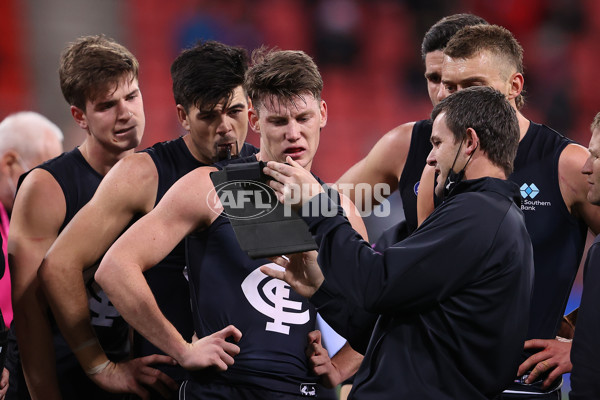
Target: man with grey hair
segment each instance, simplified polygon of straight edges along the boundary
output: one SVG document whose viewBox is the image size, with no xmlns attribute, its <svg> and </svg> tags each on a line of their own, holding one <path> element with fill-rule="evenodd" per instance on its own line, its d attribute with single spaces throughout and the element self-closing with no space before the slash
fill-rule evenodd
<svg viewBox="0 0 600 400">
<path fill-rule="evenodd" d="M 7 261 L 6 248 L 9 224 L 9 216 L 12 210 L 18 180 L 21 175 L 32 167 L 58 155 L 62 152 L 63 133 L 58 126 L 42 115 L 31 111 L 24 111 L 8 115 L 0 124 L 0 234 L 4 261 L 0 263 L 0 326 L 4 331 L 4 326 L 10 327 L 13 313 L 12 308 L 10 278 Z M 0 363 L 0 368 L 4 368 L 0 381 L 0 400 L 8 390 L 8 369 L 3 367 L 3 363 Z M 9 341 L 15 344 L 13 331 L 9 336 Z"/>
</svg>

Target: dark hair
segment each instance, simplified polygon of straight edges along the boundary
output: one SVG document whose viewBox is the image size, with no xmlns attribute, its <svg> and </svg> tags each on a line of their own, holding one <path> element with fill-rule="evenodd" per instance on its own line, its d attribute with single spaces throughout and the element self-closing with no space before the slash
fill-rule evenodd
<svg viewBox="0 0 600 400">
<path fill-rule="evenodd" d="M 198 41 L 193 47 L 183 50 L 171 65 L 172 87 L 175 103 L 183 106 L 188 113 L 190 106 L 194 105 L 199 109 L 203 109 L 208 106 L 213 107 L 225 99 L 228 103 L 233 95 L 234 88 L 244 84 L 244 77 L 248 67 L 248 55 L 246 50 L 240 47 L 233 47 L 214 41 Z"/>
<path fill-rule="evenodd" d="M 479 147 L 481 151 L 485 152 L 489 160 L 496 165 L 504 169 L 507 177 L 512 173 L 514 160 L 519 143 L 520 133 L 516 112 L 501 92 L 489 87 L 475 86 L 454 93 L 436 105 L 431 114 L 432 121 L 441 113 L 445 113 L 445 123 L 452 132 L 457 142 L 465 139 L 467 129 L 472 128 L 476 132 L 479 139 Z"/>
<path fill-rule="evenodd" d="M 87 100 L 93 101 L 108 91 L 112 86 L 116 86 L 124 76 L 128 76 L 131 81 L 138 79 L 139 65 L 137 60 L 133 54 L 123 46 L 113 40 L 102 35 L 84 36 L 69 44 L 61 54 L 59 72 L 60 85 L 63 95 L 68 103 L 85 111 L 85 105 Z"/>
<path fill-rule="evenodd" d="M 276 98 L 281 100 L 294 102 L 298 98 L 302 99 L 302 95 L 309 93 L 313 95 L 315 99 L 320 100 L 323 87 L 323 81 L 317 66 L 311 57 L 302 51 L 298 51 L 269 49 L 262 47 L 252 52 L 252 64 L 246 76 L 245 86 L 254 108 L 257 109 L 268 98 L 272 100 Z"/>
<path fill-rule="evenodd" d="M 444 17 L 431 26 L 424 36 L 421 47 L 421 54 L 424 61 L 427 54 L 434 51 L 443 50 L 452 36 L 462 28 L 468 26 L 483 24 L 489 24 L 486 20 L 476 15 L 465 13 L 461 13 Z"/>
<path fill-rule="evenodd" d="M 500 26 L 494 25 L 479 25 L 475 26 L 469 26 L 462 29 L 453 36 L 444 50 L 444 54 L 452 58 L 460 58 L 465 59 L 470 58 L 484 51 L 488 51 L 511 64 L 517 72 L 523 74 L 523 50 L 521 46 L 510 31 Z M 524 106 L 524 97 L 520 94 L 516 99 L 517 110 Z"/>
</svg>

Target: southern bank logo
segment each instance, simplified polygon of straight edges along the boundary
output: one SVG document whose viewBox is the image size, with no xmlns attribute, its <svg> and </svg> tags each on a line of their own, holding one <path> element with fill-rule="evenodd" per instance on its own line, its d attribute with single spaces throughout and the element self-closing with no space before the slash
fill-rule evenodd
<svg viewBox="0 0 600 400">
<path fill-rule="evenodd" d="M 530 184 L 524 183 L 520 186 L 520 193 L 523 200 L 520 208 L 524 211 L 535 211 L 537 207 L 547 207 L 552 205 L 550 201 L 542 201 L 538 196 L 540 193 L 540 189 L 533 183 Z M 534 199 L 537 197 L 535 201 Z"/>
<path fill-rule="evenodd" d="M 520 188 L 520 193 L 523 199 L 527 199 L 528 198 L 533 199 L 539 194 L 539 190 L 535 184 L 533 183 L 529 185 L 525 182 Z"/>
</svg>

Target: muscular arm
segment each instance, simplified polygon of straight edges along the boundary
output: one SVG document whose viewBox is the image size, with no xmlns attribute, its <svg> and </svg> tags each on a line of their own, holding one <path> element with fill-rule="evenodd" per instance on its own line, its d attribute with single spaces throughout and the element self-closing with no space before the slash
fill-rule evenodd
<svg viewBox="0 0 600 400">
<path fill-rule="evenodd" d="M 423 222 L 435 209 L 434 199 L 435 177 L 435 168 L 431 166 L 426 165 L 421 176 L 417 198 L 417 213 L 418 225 L 420 226 Z"/>
<path fill-rule="evenodd" d="M 559 165 L 558 169 L 560 190 L 564 201 L 571 214 L 584 221 L 594 234 L 600 233 L 600 207 L 590 203 L 587 199 L 588 186 L 586 176 L 581 173 L 582 168 L 589 154 L 586 148 L 576 144 L 570 144 L 563 150 L 559 159 Z"/>
<path fill-rule="evenodd" d="M 237 346 L 224 341 L 225 337 L 233 335 L 236 340 L 242 335 L 233 327 L 225 328 L 218 337 L 210 336 L 192 344 L 187 343 L 176 329 L 162 314 L 142 273 L 160 261 L 188 234 L 194 230 L 208 226 L 218 214 L 207 207 L 206 196 L 213 187 L 208 174 L 211 168 L 200 168 L 181 178 L 166 194 L 156 208 L 133 225 L 116 241 L 106 254 L 95 276 L 97 281 L 102 287 L 114 305 L 130 325 L 163 351 L 173 357 L 185 368 L 202 368 L 213 364 L 224 370 L 233 361 L 230 355 L 237 354 Z M 205 352 L 206 339 L 216 339 L 215 347 L 221 347 L 221 351 L 207 357 Z"/>
<path fill-rule="evenodd" d="M 54 349 L 46 301 L 41 290 L 37 276 L 37 272 L 44 255 L 57 236 L 66 212 L 65 199 L 58 183 L 46 170 L 36 169 L 27 176 L 21 186 L 14 203 L 8 245 L 8 252 L 12 283 L 12 298 L 14 310 L 14 320 L 23 368 L 28 388 L 33 399 L 60 399 L 56 374 Z"/>
<path fill-rule="evenodd" d="M 355 193 L 354 187 L 359 184 L 364 183 L 368 184 L 372 187 L 377 184 L 383 183 L 389 185 L 390 189 L 387 195 L 398 188 L 398 182 L 403 170 L 407 157 L 410 145 L 412 132 L 415 122 L 410 122 L 397 127 L 385 134 L 375 145 L 366 157 L 358 162 L 339 178 L 336 183 L 343 191 L 343 184 L 349 184 L 349 190 L 343 192 L 349 196 L 353 203 L 362 204 L 366 204 L 370 201 L 373 206 L 377 205 L 381 199 L 375 196 L 375 190 L 367 191 L 363 191 Z M 371 199 L 357 199 L 357 193 L 363 194 L 371 193 Z"/>
<path fill-rule="evenodd" d="M 80 210 L 58 237 L 46 255 L 38 273 L 41 283 L 60 329 L 84 370 L 88 370 L 108 360 L 97 340 L 91 322 L 87 296 L 83 276 L 83 270 L 90 267 L 99 259 L 128 224 L 136 213 L 152 210 L 156 196 L 158 181 L 156 170 L 150 156 L 144 153 L 139 153 L 126 158 L 114 166 L 101 183 L 91 201 Z"/>
</svg>

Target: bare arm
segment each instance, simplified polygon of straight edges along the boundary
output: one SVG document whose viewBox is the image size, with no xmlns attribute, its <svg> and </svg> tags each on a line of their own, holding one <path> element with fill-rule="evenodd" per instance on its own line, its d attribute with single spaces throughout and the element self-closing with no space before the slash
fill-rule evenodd
<svg viewBox="0 0 600 400">
<path fill-rule="evenodd" d="M 435 177 L 435 167 L 426 165 L 422 173 L 418 190 L 417 201 L 417 213 L 418 225 L 420 226 L 423 222 L 435 209 L 434 199 Z"/>
<path fill-rule="evenodd" d="M 590 203 L 587 199 L 588 186 L 586 176 L 581 173 L 582 168 L 590 152 L 582 146 L 574 144 L 569 144 L 563 151 L 560 156 L 558 169 L 560 190 L 564 201 L 572 215 L 582 219 L 595 235 L 600 234 L 600 207 Z"/>
<path fill-rule="evenodd" d="M 36 169 L 27 176 L 20 188 L 14 204 L 8 243 L 9 263 L 11 271 L 14 320 L 24 373 L 28 388 L 33 399 L 61 399 L 56 374 L 54 348 L 50 323 L 47 316 L 47 305 L 37 278 L 37 272 L 44 255 L 56 238 L 66 212 L 65 199 L 58 183 L 47 171 Z"/>
<path fill-rule="evenodd" d="M 107 357 L 98 342 L 91 324 L 87 295 L 83 275 L 83 270 L 90 267 L 100 258 L 131 220 L 135 213 L 152 209 L 156 196 L 158 177 L 150 157 L 146 154 L 137 154 L 126 158 L 113 167 L 101 183 L 91 201 L 80 210 L 58 237 L 46 255 L 38 273 L 41 283 L 60 329 L 84 370 L 88 370 L 107 361 Z"/>
<path fill-rule="evenodd" d="M 361 160 L 353 166 L 345 173 L 336 182 L 353 203 L 362 204 L 368 204 L 377 205 L 381 199 L 375 195 L 375 190 L 370 191 L 371 195 L 371 199 L 357 199 L 354 187 L 359 184 L 365 183 L 373 187 L 377 184 L 385 184 L 389 185 L 390 191 L 386 194 L 388 195 L 398 188 L 398 182 L 402 173 L 407 157 L 410 145 L 412 132 L 415 123 L 411 122 L 399 126 L 388 132 L 378 141 L 365 158 Z M 343 184 L 348 184 L 348 191 L 344 190 Z M 367 194 L 367 191 L 361 191 L 360 194 Z"/>
<path fill-rule="evenodd" d="M 170 357 L 155 355 L 117 363 L 110 363 L 95 335 L 91 322 L 87 295 L 82 270 L 89 268 L 97 261 L 129 223 L 135 213 L 144 212 L 151 209 L 154 204 L 158 179 L 154 165 L 147 154 L 141 153 L 126 158 L 114 166 L 101 183 L 91 201 L 81 209 L 53 243 L 38 272 L 40 282 L 62 333 L 84 371 L 93 371 L 99 366 L 106 366 L 99 371 L 88 376 L 98 385 L 109 392 L 134 393 L 145 399 L 149 394 L 142 384 L 150 386 L 161 393 L 177 389 L 177 384 L 165 374 L 148 366 L 154 363 L 174 363 Z"/>
<path fill-rule="evenodd" d="M 166 194 L 156 208 L 133 225 L 116 241 L 106 254 L 95 277 L 117 309 L 130 325 L 163 351 L 173 357 L 185 368 L 202 368 L 214 365 L 223 370 L 233 363 L 232 356 L 238 353 L 239 349 L 236 345 L 225 341 L 225 337 L 232 336 L 238 341 L 242 334 L 235 328 L 231 326 L 191 344 L 185 341 L 181 335 L 160 311 L 143 275 L 143 271 L 153 266 L 165 257 L 184 237 L 195 229 L 207 227 L 217 216 L 207 205 L 206 196 L 213 187 L 208 174 L 211 168 L 200 168 L 181 178 Z"/>
</svg>

